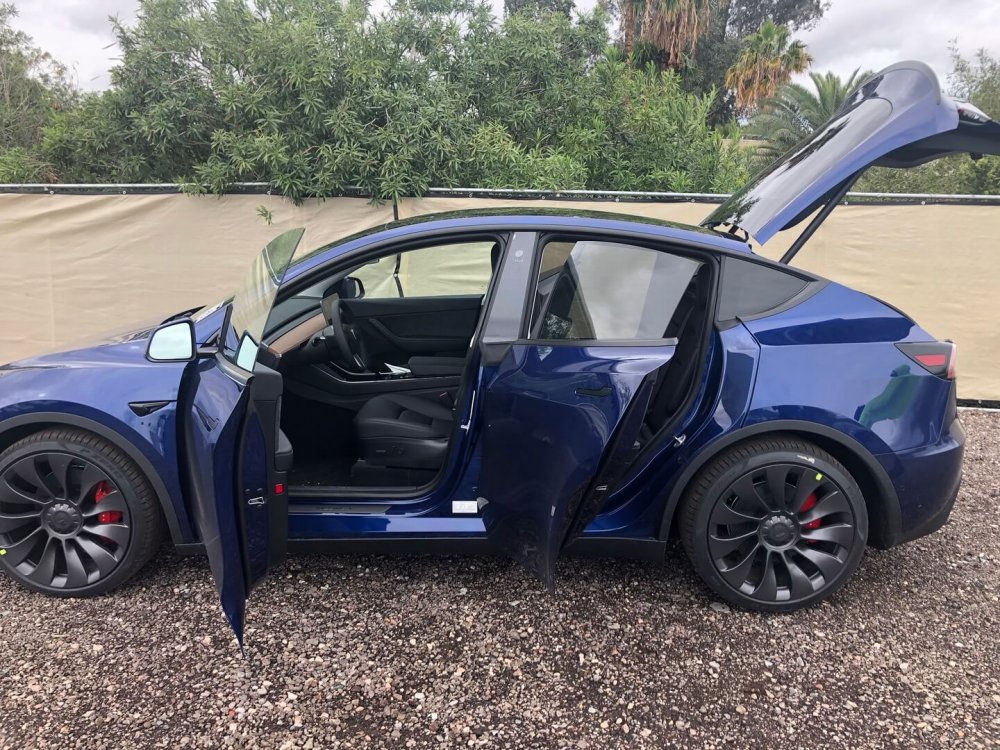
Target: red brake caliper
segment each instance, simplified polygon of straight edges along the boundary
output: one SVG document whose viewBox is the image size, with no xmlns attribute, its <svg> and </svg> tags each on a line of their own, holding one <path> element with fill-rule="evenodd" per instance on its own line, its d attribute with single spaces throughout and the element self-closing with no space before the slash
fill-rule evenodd
<svg viewBox="0 0 1000 750">
<path fill-rule="evenodd" d="M 799 511 L 800 514 L 805 513 L 813 508 L 817 503 L 817 498 L 815 493 L 811 493 L 804 501 Z M 802 530 L 810 530 L 818 528 L 821 522 L 821 519 L 816 519 L 802 524 Z M 814 543 L 810 540 L 805 540 L 810 543 Z"/>
<path fill-rule="evenodd" d="M 120 511 L 102 511 L 96 517 L 99 524 L 106 524 L 121 523 L 123 519 L 123 513 Z M 94 497 L 95 504 L 99 504 L 106 496 L 115 491 L 107 481 L 102 481 L 96 486 Z"/>
</svg>

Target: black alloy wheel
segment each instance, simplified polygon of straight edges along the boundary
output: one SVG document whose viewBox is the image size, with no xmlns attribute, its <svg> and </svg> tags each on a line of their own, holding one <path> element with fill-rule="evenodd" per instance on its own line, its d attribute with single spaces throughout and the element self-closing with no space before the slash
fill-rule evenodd
<svg viewBox="0 0 1000 750">
<path fill-rule="evenodd" d="M 749 609 L 788 611 L 819 602 L 841 587 L 860 562 L 866 544 L 868 519 L 862 495 L 854 479 L 834 458 L 817 447 L 793 438 L 770 438 L 749 442 L 717 458 L 700 476 L 682 508 L 682 538 L 693 565 L 709 586 L 729 601 Z"/>
<path fill-rule="evenodd" d="M 153 493 L 135 465 L 113 446 L 95 436 L 77 430 L 52 430 L 30 436 L 7 449 L 0 458 L 0 566 L 23 585 L 41 592 L 64 596 L 82 596 L 106 592 L 132 575 L 150 557 L 162 538 L 162 523 Z"/>
</svg>

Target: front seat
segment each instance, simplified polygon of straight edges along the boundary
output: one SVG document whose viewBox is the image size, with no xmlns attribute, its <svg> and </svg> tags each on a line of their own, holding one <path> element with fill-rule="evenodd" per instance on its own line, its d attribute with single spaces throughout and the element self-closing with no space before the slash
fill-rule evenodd
<svg viewBox="0 0 1000 750">
<path fill-rule="evenodd" d="M 355 418 L 355 425 L 359 443 L 360 457 L 370 465 L 412 469 L 438 469 L 444 463 L 454 422 L 453 410 L 438 399 L 405 394 L 384 394 L 370 399 L 359 411 Z"/>
</svg>

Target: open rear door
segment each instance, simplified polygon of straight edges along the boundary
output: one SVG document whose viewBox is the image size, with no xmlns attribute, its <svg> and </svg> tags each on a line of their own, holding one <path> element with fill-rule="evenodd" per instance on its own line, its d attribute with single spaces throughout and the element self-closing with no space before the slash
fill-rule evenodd
<svg viewBox="0 0 1000 750">
<path fill-rule="evenodd" d="M 183 389 L 182 416 L 185 440 L 185 460 L 193 510 L 225 614 L 242 647 L 246 600 L 253 586 L 265 576 L 270 565 L 283 557 L 287 531 L 281 467 L 275 466 L 281 375 L 257 362 L 261 339 L 281 281 L 304 231 L 297 228 L 281 235 L 267 245 L 255 261 L 229 306 L 217 350 L 193 362 Z"/>
<path fill-rule="evenodd" d="M 590 238 L 570 239 L 525 237 L 518 233 L 502 261 L 496 299 L 489 311 L 482 341 L 483 373 L 478 394 L 478 422 L 481 465 L 478 484 L 479 506 L 488 536 L 494 545 L 535 573 L 551 590 L 558 554 L 590 523 L 633 460 L 658 380 L 675 362 L 681 335 L 693 348 L 690 361 L 695 361 L 703 340 L 685 333 L 690 325 L 701 330 L 709 306 L 713 276 L 709 264 L 673 252 Z"/>
<path fill-rule="evenodd" d="M 655 372 L 673 356 L 677 342 L 665 339 L 662 347 L 583 346 L 521 343 L 511 345 L 485 391 L 481 408 L 484 464 L 480 476 L 480 505 L 489 538 L 499 548 L 534 572 L 548 588 L 553 589 L 555 561 L 573 532 L 578 532 L 596 513 L 608 488 L 600 485 L 602 470 L 611 465 L 616 447 L 631 448 L 639 434 L 650 397 Z"/>
<path fill-rule="evenodd" d="M 871 76 L 850 95 L 832 119 L 725 201 L 701 223 L 705 227 L 739 229 L 762 245 L 780 231 L 794 226 L 825 205 L 782 261 L 787 263 L 860 175 L 870 166 L 912 167 L 953 153 L 1000 154 L 1000 126 L 974 107 L 943 95 L 937 78 L 929 67 L 919 62 L 901 62 Z"/>
</svg>

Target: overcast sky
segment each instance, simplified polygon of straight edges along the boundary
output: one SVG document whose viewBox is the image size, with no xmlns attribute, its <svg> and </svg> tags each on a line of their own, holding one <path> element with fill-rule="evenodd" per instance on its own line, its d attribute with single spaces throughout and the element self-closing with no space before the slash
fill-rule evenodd
<svg viewBox="0 0 1000 750">
<path fill-rule="evenodd" d="M 856 67 L 878 69 L 898 60 L 919 59 L 931 64 L 946 85 L 945 77 L 951 68 L 948 52 L 949 40 L 956 39 L 960 50 L 967 56 L 984 47 L 995 55 L 1000 55 L 1000 3 L 991 0 L 831 0 L 831 7 L 814 29 L 797 34 L 807 45 L 814 58 L 813 71 L 832 70 L 840 75 L 847 75 Z M 39 46 L 51 52 L 74 70 L 80 86 L 86 89 L 100 89 L 109 86 L 108 70 L 114 63 L 117 53 L 108 17 L 114 15 L 127 22 L 135 19 L 136 0 L 15 0 L 19 15 L 14 24 L 33 36 Z M 594 0 L 577 0 L 580 6 L 591 6 Z M 501 8 L 503 0 L 495 0 L 494 4 Z"/>
</svg>

